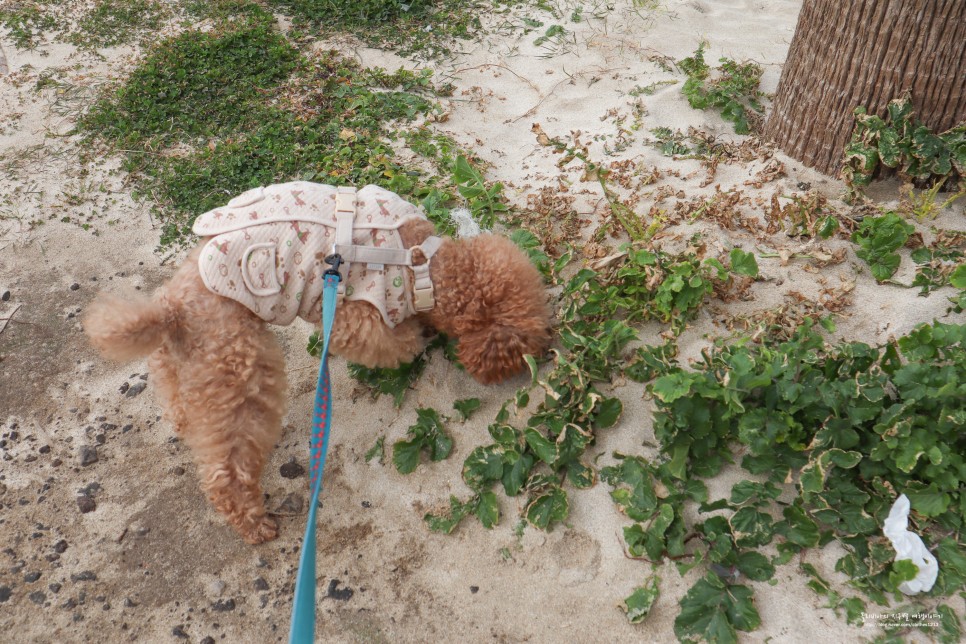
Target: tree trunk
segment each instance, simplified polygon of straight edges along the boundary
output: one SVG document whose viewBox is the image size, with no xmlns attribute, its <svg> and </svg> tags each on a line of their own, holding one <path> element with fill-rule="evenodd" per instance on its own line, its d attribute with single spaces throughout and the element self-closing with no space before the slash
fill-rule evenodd
<svg viewBox="0 0 966 644">
<path fill-rule="evenodd" d="M 786 154 L 826 174 L 836 174 L 842 166 L 843 151 L 854 127 L 853 109 L 865 105 L 869 113 L 885 117 L 887 103 L 909 91 L 917 118 L 938 134 L 966 120 L 966 0 L 805 0 L 764 131 Z"/>
</svg>

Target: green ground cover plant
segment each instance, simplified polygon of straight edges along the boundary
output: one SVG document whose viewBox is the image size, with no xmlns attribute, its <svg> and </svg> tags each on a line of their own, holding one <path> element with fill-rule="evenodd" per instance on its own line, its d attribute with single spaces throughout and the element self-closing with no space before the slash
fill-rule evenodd
<svg viewBox="0 0 966 644">
<path fill-rule="evenodd" d="M 764 108 L 760 101 L 764 94 L 758 89 L 763 69 L 753 62 L 741 63 L 725 58 L 719 59 L 720 66 L 713 69 L 705 62 L 704 53 L 707 43 L 702 42 L 693 56 L 684 59 L 678 62 L 678 66 L 688 77 L 682 88 L 682 92 L 688 100 L 691 107 L 702 110 L 712 108 L 716 109 L 724 119 L 732 123 L 737 134 L 748 134 L 758 129 Z"/>
<path fill-rule="evenodd" d="M 899 492 L 911 499 L 914 526 L 940 558 L 940 577 L 925 601 L 943 617 L 934 634 L 942 641 L 959 641 L 961 624 L 952 608 L 938 602 L 961 591 L 966 583 L 966 559 L 962 534 L 966 503 L 962 482 L 966 466 L 966 437 L 961 431 L 966 412 L 966 325 L 938 324 L 922 325 L 900 340 L 877 348 L 858 342 L 831 345 L 808 323 L 786 342 L 716 344 L 693 370 L 675 366 L 665 367 L 649 387 L 657 406 L 654 429 L 662 457 L 653 461 L 637 456 L 615 455 L 619 463 L 600 472 L 620 510 L 635 522 L 623 531 L 629 555 L 655 564 L 669 558 L 682 573 L 702 564 L 707 572 L 682 600 L 674 631 L 682 639 L 735 642 L 737 631 L 754 630 L 760 623 L 752 592 L 741 580 L 766 581 L 773 579 L 775 569 L 811 549 L 836 541 L 846 550 L 835 566 L 866 599 L 881 605 L 899 597 L 896 586 L 916 573 L 909 563 L 893 563 L 894 551 L 881 534 L 881 524 Z M 704 481 L 736 462 L 748 473 L 726 499 L 710 500 Z M 829 598 L 831 608 L 844 610 L 851 624 L 859 621 L 867 600 L 830 593 L 828 584 L 812 569 L 814 588 Z M 689 525 L 684 508 L 696 505 L 700 513 L 725 512 Z M 759 550 L 777 540 L 772 557 Z"/>
<path fill-rule="evenodd" d="M 193 217 L 254 186 L 298 179 L 334 184 L 376 184 L 425 204 L 429 216 L 446 232 L 449 208 L 465 200 L 484 221 L 491 222 L 506 210 L 499 185 L 487 186 L 478 171 L 456 150 L 425 145 L 419 149 L 438 155 L 451 154 L 452 184 L 427 176 L 419 168 L 395 160 L 393 141 L 402 139 L 402 131 L 436 115 L 441 108 L 433 99 L 441 91 L 432 84 L 429 72 L 368 70 L 332 51 L 310 56 L 299 53 L 274 27 L 274 17 L 261 10 L 251 10 L 209 32 L 189 31 L 159 44 L 123 84 L 97 102 L 81 122 L 80 129 L 125 151 L 127 169 L 140 180 L 139 194 L 151 196 L 158 204 L 163 221 L 162 247 L 186 241 Z"/>
<path fill-rule="evenodd" d="M 449 0 L 318 0 L 269 0 L 270 5 L 292 16 L 298 28 L 319 32 L 335 29 L 352 33 L 371 46 L 392 49 L 401 55 L 425 58 L 435 58 L 450 55 L 460 40 L 474 39 L 484 33 L 479 17 L 482 13 L 519 3 L 513 1 L 499 0 L 490 3 Z"/>
<path fill-rule="evenodd" d="M 35 0 L 34 1 L 18 2 L 0 7 L 0 24 L 9 31 L 9 36 L 17 47 L 21 49 L 30 49 L 36 46 L 44 33 L 58 28 L 60 24 L 51 9 L 52 1 Z"/>
<path fill-rule="evenodd" d="M 910 98 L 906 96 L 889 102 L 885 118 L 869 113 L 867 108 L 860 106 L 855 109 L 856 124 L 851 139 L 846 147 L 842 174 L 847 183 L 854 187 L 867 185 L 885 169 L 893 169 L 902 179 L 932 186 L 938 184 L 953 187 L 961 183 L 966 173 L 966 123 L 961 123 L 945 132 L 936 134 L 916 119 Z"/>
<path fill-rule="evenodd" d="M 472 494 L 466 500 L 451 496 L 448 509 L 426 514 L 425 519 L 432 530 L 449 533 L 466 517 L 475 514 L 488 529 L 500 520 L 498 500 L 493 488 L 501 488 L 508 497 L 524 497 L 522 517 L 528 524 L 546 530 L 566 520 L 571 502 L 565 485 L 582 490 L 597 483 L 597 472 L 584 456 L 599 432 L 615 426 L 624 410 L 620 399 L 603 394 L 602 387 L 627 364 L 626 347 L 638 337 L 630 323 L 653 317 L 680 331 L 711 291 L 713 282 L 728 280 L 731 274 L 757 276 L 755 257 L 736 248 L 730 255 L 730 269 L 711 257 L 701 262 L 693 255 L 672 256 L 656 249 L 628 249 L 625 255 L 605 271 L 580 270 L 564 284 L 559 333 L 562 349 L 554 351 L 551 369 L 541 377 L 535 361 L 530 358 L 531 382 L 504 404 L 488 431 L 493 442 L 475 448 L 465 460 L 461 476 Z M 657 351 L 635 353 L 635 377 L 666 363 L 673 348 L 663 347 Z M 511 423 L 514 413 L 533 408 L 522 428 Z M 566 254 L 554 263 L 555 276 L 571 258 Z"/>
</svg>

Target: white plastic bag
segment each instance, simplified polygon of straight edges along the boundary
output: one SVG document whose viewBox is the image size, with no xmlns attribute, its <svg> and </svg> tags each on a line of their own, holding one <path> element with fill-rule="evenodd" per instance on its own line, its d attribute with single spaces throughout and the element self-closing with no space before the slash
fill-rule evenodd
<svg viewBox="0 0 966 644">
<path fill-rule="evenodd" d="M 457 238 L 466 239 L 477 236 L 482 232 L 478 223 L 474 220 L 470 211 L 465 208 L 457 208 L 450 211 L 450 216 L 457 228 Z"/>
<path fill-rule="evenodd" d="M 897 498 L 884 523 L 883 532 L 890 541 L 897 554 L 895 560 L 910 560 L 918 567 L 918 574 L 914 579 L 900 584 L 899 590 L 908 595 L 914 595 L 920 592 L 928 592 L 935 583 L 938 572 L 938 562 L 925 546 L 920 536 L 908 530 L 908 517 L 910 509 L 910 500 L 903 494 Z"/>
</svg>

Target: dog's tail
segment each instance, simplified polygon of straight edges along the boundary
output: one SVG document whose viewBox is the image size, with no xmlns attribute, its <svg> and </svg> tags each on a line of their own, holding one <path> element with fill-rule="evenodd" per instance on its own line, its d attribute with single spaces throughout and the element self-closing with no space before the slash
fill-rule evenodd
<svg viewBox="0 0 966 644">
<path fill-rule="evenodd" d="M 90 306 L 83 320 L 83 327 L 93 346 L 109 359 L 121 362 L 126 361 L 149 354 L 159 347 L 166 334 L 176 325 L 175 317 L 159 299 L 149 300 L 145 298 L 134 299 L 104 294 L 100 294 Z"/>
</svg>

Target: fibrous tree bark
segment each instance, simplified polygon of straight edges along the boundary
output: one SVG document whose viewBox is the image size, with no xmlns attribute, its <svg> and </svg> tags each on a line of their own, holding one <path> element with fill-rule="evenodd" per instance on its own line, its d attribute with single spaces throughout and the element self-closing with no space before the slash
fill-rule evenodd
<svg viewBox="0 0 966 644">
<path fill-rule="evenodd" d="M 918 119 L 938 134 L 966 120 L 966 0 L 805 0 L 764 131 L 786 154 L 826 174 L 835 174 L 841 166 L 843 151 L 854 126 L 853 110 L 860 105 L 868 108 L 869 113 L 885 117 L 887 102 L 909 92 Z"/>
</svg>

